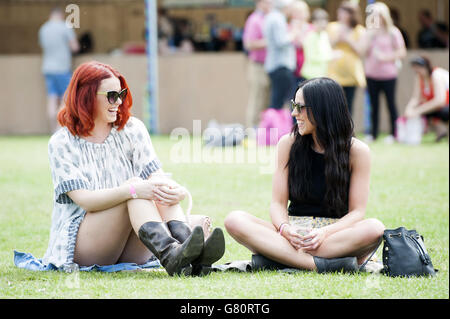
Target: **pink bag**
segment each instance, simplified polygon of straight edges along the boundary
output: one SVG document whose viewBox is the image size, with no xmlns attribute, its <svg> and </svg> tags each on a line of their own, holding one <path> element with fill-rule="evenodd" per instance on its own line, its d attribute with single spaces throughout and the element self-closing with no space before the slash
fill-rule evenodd
<svg viewBox="0 0 450 319">
<path fill-rule="evenodd" d="M 258 145 L 276 145 L 282 136 L 290 133 L 293 125 L 293 120 L 289 110 L 283 108 L 278 110 L 272 108 L 268 108 L 261 113 L 261 120 L 258 127 L 257 140 Z"/>
</svg>

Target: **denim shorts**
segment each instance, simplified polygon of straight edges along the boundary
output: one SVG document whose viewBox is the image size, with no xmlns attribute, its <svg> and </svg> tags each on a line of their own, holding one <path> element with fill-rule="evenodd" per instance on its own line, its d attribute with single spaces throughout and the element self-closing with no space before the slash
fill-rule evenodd
<svg viewBox="0 0 450 319">
<path fill-rule="evenodd" d="M 71 72 L 67 72 L 67 73 L 50 74 L 50 73 L 45 74 L 44 73 L 47 90 L 47 95 L 49 96 L 53 95 L 55 96 L 62 97 L 64 94 L 68 86 L 72 76 Z"/>
<path fill-rule="evenodd" d="M 436 111 L 426 114 L 425 115 L 427 119 L 434 118 L 440 119 L 440 120 L 444 122 L 448 122 L 449 120 L 449 105 L 446 106 Z"/>
</svg>

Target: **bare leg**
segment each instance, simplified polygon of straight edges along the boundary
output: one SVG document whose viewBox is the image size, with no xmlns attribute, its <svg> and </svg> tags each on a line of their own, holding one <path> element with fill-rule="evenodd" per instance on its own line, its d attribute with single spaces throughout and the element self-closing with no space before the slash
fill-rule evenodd
<svg viewBox="0 0 450 319">
<path fill-rule="evenodd" d="M 154 202 L 149 200 L 141 199 L 131 199 L 133 200 L 128 200 L 127 204 L 129 216 L 131 223 L 135 233 L 137 234 L 141 226 L 145 223 L 151 221 L 162 222 L 162 218 Z"/>
<path fill-rule="evenodd" d="M 129 237 L 120 257 L 119 258 L 118 263 L 122 263 L 129 262 L 139 264 L 143 264 L 148 261 L 148 260 L 153 254 L 149 250 L 140 240 L 134 231 L 130 231 Z"/>
<path fill-rule="evenodd" d="M 49 121 L 49 126 L 52 133 L 54 133 L 58 127 L 57 122 L 57 114 L 59 106 L 59 100 L 58 96 L 54 95 L 49 95 L 47 98 L 47 113 Z"/>
<path fill-rule="evenodd" d="M 151 201 L 139 199 L 134 199 L 103 211 L 95 212 L 87 212 L 79 228 L 77 238 L 74 255 L 74 261 L 81 265 L 88 265 L 97 264 L 102 265 L 118 263 L 118 260 L 123 261 L 140 263 L 147 260 L 152 254 L 138 239 L 136 235 L 141 225 L 149 221 L 162 221 L 155 204 Z"/>
<path fill-rule="evenodd" d="M 93 213 L 87 212 L 79 228 L 75 248 L 74 257 L 74 261 L 79 264 L 85 266 L 95 264 L 104 265 L 116 263 L 122 253 L 132 229 L 128 215 L 126 202 L 114 207 L 106 210 Z"/>
<path fill-rule="evenodd" d="M 293 248 L 287 240 L 276 232 L 275 227 L 270 223 L 262 220 L 244 212 L 236 211 L 229 214 L 225 221 L 225 226 L 230 235 L 240 243 L 254 252 L 259 253 L 278 262 L 298 268 L 309 269 L 315 269 L 315 265 L 312 256 L 316 256 L 326 258 L 336 258 L 341 257 L 354 256 L 358 258 L 358 263 L 362 264 L 371 252 L 375 249 L 378 242 L 384 231 L 384 225 L 379 221 L 375 219 L 369 219 L 363 220 L 350 227 L 335 233 L 327 237 L 318 249 L 314 251 L 302 252 Z"/>
<path fill-rule="evenodd" d="M 255 253 L 258 253 L 283 264 L 302 269 L 315 270 L 316 268 L 312 255 L 297 250 L 282 236 L 278 234 L 274 226 L 270 223 L 245 212 L 241 211 L 233 211 L 225 218 L 225 226 L 230 235 L 237 241 Z"/>
<path fill-rule="evenodd" d="M 439 122 L 435 124 L 436 140 L 436 142 L 438 142 L 443 138 L 447 136 L 448 136 L 448 122 L 444 123 L 446 122 L 439 121 Z"/>
<path fill-rule="evenodd" d="M 156 206 L 159 212 L 162 219 L 166 222 L 172 220 L 177 220 L 181 221 L 186 222 L 186 217 L 180 205 L 178 204 L 170 206 L 167 206 L 156 204 Z"/>
<path fill-rule="evenodd" d="M 376 247 L 380 238 L 383 234 L 385 228 L 383 224 L 376 219 L 366 219 L 356 223 L 351 227 L 342 230 L 330 235 L 325 239 L 317 250 L 308 252 L 312 255 L 327 258 L 334 258 L 348 256 L 354 256 L 358 258 L 358 262 L 361 264 Z"/>
</svg>

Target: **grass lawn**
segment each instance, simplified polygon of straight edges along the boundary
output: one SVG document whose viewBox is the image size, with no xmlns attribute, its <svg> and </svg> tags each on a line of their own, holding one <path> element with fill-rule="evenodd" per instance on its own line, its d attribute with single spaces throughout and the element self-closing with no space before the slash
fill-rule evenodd
<svg viewBox="0 0 450 319">
<path fill-rule="evenodd" d="M 48 136 L 32 137 L 0 137 L 0 298 L 449 298 L 449 146 L 446 141 L 436 144 L 432 142 L 433 136 L 427 136 L 421 146 L 384 145 L 382 140 L 371 145 L 372 155 L 371 192 L 366 216 L 379 218 L 389 229 L 404 226 L 410 229 L 415 229 L 423 235 L 434 265 L 440 271 L 435 278 L 392 278 L 381 275 L 359 274 L 355 275 L 333 274 L 320 275 L 315 273 L 305 272 L 294 274 L 284 274 L 276 272 L 234 273 L 215 273 L 203 278 L 185 277 L 169 277 L 165 272 L 115 273 L 88 273 L 34 272 L 16 268 L 13 263 L 13 249 L 28 252 L 41 259 L 47 248 L 51 220 L 53 191 L 47 155 Z M 252 163 L 174 163 L 170 155 L 175 143 L 166 136 L 154 136 L 153 143 L 165 170 L 172 173 L 175 180 L 190 190 L 194 200 L 193 213 L 206 214 L 212 217 L 214 225 L 223 227 L 223 222 L 228 212 L 235 209 L 241 209 L 268 220 L 268 211 L 271 195 L 271 174 L 261 174 L 261 167 Z M 226 252 L 219 264 L 234 260 L 250 260 L 250 252 L 226 234 Z M 231 154 L 237 150 L 230 148 L 225 151 Z"/>
</svg>

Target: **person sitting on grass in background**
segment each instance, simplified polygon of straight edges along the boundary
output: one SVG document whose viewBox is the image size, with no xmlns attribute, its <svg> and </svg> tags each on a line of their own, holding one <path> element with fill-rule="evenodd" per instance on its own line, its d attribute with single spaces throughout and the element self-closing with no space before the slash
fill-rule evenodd
<svg viewBox="0 0 450 319">
<path fill-rule="evenodd" d="M 113 264 L 127 262 L 143 264 L 154 254 L 169 275 L 180 274 L 201 274 L 203 265 L 209 265 L 221 258 L 225 250 L 223 232 L 216 227 L 205 243 L 202 226 L 195 226 L 192 231 L 179 204 L 185 197 L 186 190 L 171 179 L 157 176 L 164 172 L 153 148 L 149 133 L 142 122 L 131 115 L 132 97 L 125 78 L 109 65 L 94 61 L 81 64 L 74 72 L 65 96 L 65 105 L 58 114 L 58 120 L 62 127 L 50 139 L 48 147 L 50 164 L 55 193 L 53 214 L 49 245 L 43 260 L 45 264 L 51 263 L 60 268 L 75 263 L 81 266 Z"/>
<path fill-rule="evenodd" d="M 303 82 L 297 89 L 292 106 L 292 116 L 297 119 L 291 134 L 282 137 L 277 146 L 278 162 L 273 176 L 272 187 L 272 198 L 270 206 L 270 222 L 263 220 L 243 211 L 233 211 L 225 218 L 225 227 L 231 236 L 254 253 L 285 266 L 316 271 L 320 273 L 337 271 L 356 272 L 376 249 L 384 232 L 385 226 L 375 218 L 365 219 L 366 207 L 369 194 L 369 184 L 371 160 L 368 146 L 354 137 L 353 124 L 342 87 L 330 78 L 317 78 Z M 312 221 L 312 228 L 307 235 L 299 235 L 295 229 L 295 222 Z"/>
<path fill-rule="evenodd" d="M 437 136 L 436 139 L 437 142 L 448 135 L 449 109 L 449 71 L 439 67 L 433 67 L 429 59 L 423 56 L 414 57 L 410 62 L 416 76 L 414 84 L 413 94 L 405 109 L 405 117 L 411 117 L 424 116 L 434 128 Z"/>
</svg>

